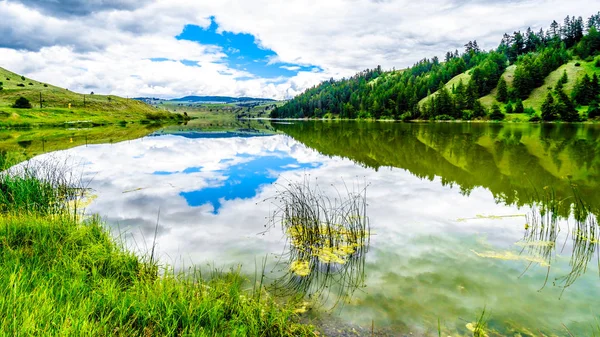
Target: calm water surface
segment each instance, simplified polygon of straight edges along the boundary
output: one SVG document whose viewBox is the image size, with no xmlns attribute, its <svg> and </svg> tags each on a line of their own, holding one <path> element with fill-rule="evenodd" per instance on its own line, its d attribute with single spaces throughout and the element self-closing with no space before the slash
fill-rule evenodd
<svg viewBox="0 0 600 337">
<path fill-rule="evenodd" d="M 569 216 L 574 190 L 592 212 L 598 215 L 600 174 L 600 128 L 596 126 L 538 125 L 344 123 L 302 122 L 291 124 L 272 124 L 281 133 L 245 138 L 235 134 L 164 133 L 115 144 L 82 146 L 42 156 L 66 156 L 80 165 L 97 198 L 86 211 L 99 214 L 134 247 L 143 251 L 151 245 L 159 211 L 158 252 L 163 261 L 183 267 L 195 264 L 225 267 L 240 265 L 250 274 L 266 255 L 271 266 L 286 247 L 284 234 L 276 227 L 264 233 L 278 187 L 308 178 L 328 193 L 346 186 L 368 185 L 367 196 L 371 234 L 370 247 L 365 256 L 364 284 L 346 304 L 333 308 L 333 314 L 343 322 L 385 328 L 400 335 L 411 332 L 437 336 L 438 318 L 445 335 L 469 335 L 468 324 L 475 321 L 485 306 L 492 335 L 568 336 L 563 324 L 576 336 L 600 334 L 600 283 L 596 240 L 574 240 L 575 219 Z M 556 238 L 545 234 L 549 228 L 532 228 L 530 216 L 546 203 L 548 194 L 561 201 L 554 208 L 559 217 Z M 575 248 L 587 269 L 572 283 L 565 279 L 574 269 L 571 260 Z M 279 263 L 270 277 L 287 268 Z M 555 248 L 549 246 L 548 239 L 556 240 Z M 584 257 L 578 247 L 585 243 Z"/>
</svg>

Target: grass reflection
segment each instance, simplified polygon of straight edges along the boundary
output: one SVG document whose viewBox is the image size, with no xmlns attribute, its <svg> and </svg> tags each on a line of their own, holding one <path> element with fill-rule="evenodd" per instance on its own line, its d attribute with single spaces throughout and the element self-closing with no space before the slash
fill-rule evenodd
<svg viewBox="0 0 600 337">
<path fill-rule="evenodd" d="M 334 294 L 333 306 L 338 305 L 340 301 L 348 301 L 357 289 L 364 286 L 365 278 L 365 255 L 369 249 L 370 235 L 369 220 L 367 216 L 366 187 L 355 186 L 351 189 L 345 185 L 343 191 L 336 190 L 337 196 L 331 199 L 316 183 L 306 176 L 302 181 L 279 185 L 276 196 L 271 199 L 276 208 L 270 219 L 272 227 L 280 225 L 287 239 L 286 251 L 279 264 L 287 271 L 274 284 L 275 291 L 288 295 L 308 296 L 316 304 L 322 304 L 329 301 L 329 295 Z"/>
</svg>

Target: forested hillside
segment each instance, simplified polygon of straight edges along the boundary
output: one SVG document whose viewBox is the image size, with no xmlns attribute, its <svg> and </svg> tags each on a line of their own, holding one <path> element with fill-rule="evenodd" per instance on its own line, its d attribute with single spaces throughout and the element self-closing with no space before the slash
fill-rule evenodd
<svg viewBox="0 0 600 337">
<path fill-rule="evenodd" d="M 414 119 L 491 119 L 498 120 L 517 115 L 529 120 L 553 120 L 576 121 L 600 117 L 598 105 L 600 65 L 600 12 L 587 19 L 567 16 L 561 25 L 554 20 L 548 29 L 535 32 L 530 28 L 525 32 L 516 31 L 511 35 L 505 34 L 496 50 L 485 51 L 480 49 L 476 41 L 468 41 L 463 52 L 457 50 L 447 52 L 443 61 L 437 57 L 423 59 L 410 68 L 400 71 L 384 71 L 379 67 L 363 71 L 352 77 L 336 81 L 332 79 L 313 87 L 272 112 L 271 118 L 320 118 L 324 117 L 393 119 L 409 120 Z M 557 77 L 556 72 L 565 68 Z"/>
</svg>

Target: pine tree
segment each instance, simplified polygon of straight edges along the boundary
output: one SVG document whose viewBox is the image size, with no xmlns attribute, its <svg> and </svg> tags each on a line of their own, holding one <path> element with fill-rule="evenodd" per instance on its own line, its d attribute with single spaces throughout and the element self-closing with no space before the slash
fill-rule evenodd
<svg viewBox="0 0 600 337">
<path fill-rule="evenodd" d="M 558 117 L 555 110 L 555 105 L 554 98 L 551 92 L 548 92 L 548 94 L 546 98 L 541 107 L 541 116 L 544 121 L 553 121 L 557 119 Z"/>
<path fill-rule="evenodd" d="M 490 119 L 493 120 L 499 121 L 504 119 L 505 117 L 505 115 L 501 112 L 500 107 L 496 104 L 495 103 L 492 107 L 491 113 L 490 115 Z"/>
<path fill-rule="evenodd" d="M 557 111 L 563 121 L 570 122 L 574 122 L 579 121 L 579 115 L 573 103 L 565 93 L 563 90 L 557 92 L 558 97 L 557 106 Z"/>
<path fill-rule="evenodd" d="M 507 102 L 508 98 L 508 91 L 507 84 L 504 78 L 501 76 L 498 82 L 496 99 L 500 102 L 504 103 Z"/>
<path fill-rule="evenodd" d="M 521 99 L 517 99 L 516 103 L 515 104 L 514 113 L 520 114 L 524 113 L 524 108 L 523 103 Z"/>
<path fill-rule="evenodd" d="M 512 114 L 513 112 L 513 108 L 512 103 L 511 105 L 510 103 L 506 105 L 505 109 L 505 113 L 508 114 Z"/>
</svg>

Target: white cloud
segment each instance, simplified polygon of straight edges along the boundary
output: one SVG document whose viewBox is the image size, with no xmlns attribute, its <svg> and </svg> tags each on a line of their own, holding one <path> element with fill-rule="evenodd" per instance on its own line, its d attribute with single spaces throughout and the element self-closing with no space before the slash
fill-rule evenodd
<svg viewBox="0 0 600 337">
<path fill-rule="evenodd" d="M 519 0 L 510 2 L 486 0 L 459 1 L 455 0 L 412 1 L 404 0 L 387 1 L 355 0 L 310 1 L 292 0 L 280 3 L 264 0 L 243 1 L 207 1 L 163 0 L 145 1 L 135 9 L 131 1 L 120 7 L 116 2 L 104 2 L 105 6 L 84 8 L 79 12 L 64 11 L 65 1 L 52 5 L 28 7 L 20 1 L 0 1 L 0 32 L 3 36 L 0 47 L 0 66 L 37 79 L 79 91 L 91 91 L 129 96 L 149 96 L 170 97 L 194 94 L 212 95 L 257 96 L 272 98 L 288 98 L 325 79 L 349 76 L 368 67 L 404 68 L 425 57 L 441 56 L 448 50 L 461 49 L 465 42 L 476 39 L 481 47 L 487 49 L 496 47 L 503 33 L 521 29 L 547 27 L 552 20 L 561 20 L 566 14 L 588 16 L 598 9 L 587 0 L 560 1 L 556 0 Z M 324 72 L 301 71 L 295 77 L 273 80 L 266 79 L 227 66 L 224 53 L 218 48 L 175 39 L 187 23 L 207 27 L 210 23 L 209 16 L 214 16 L 221 30 L 254 35 L 262 47 L 274 50 L 279 55 L 270 62 L 319 66 Z M 190 67 L 177 62 L 184 59 L 198 61 L 199 67 Z M 149 58 L 169 58 L 174 62 L 150 62 Z"/>
</svg>

